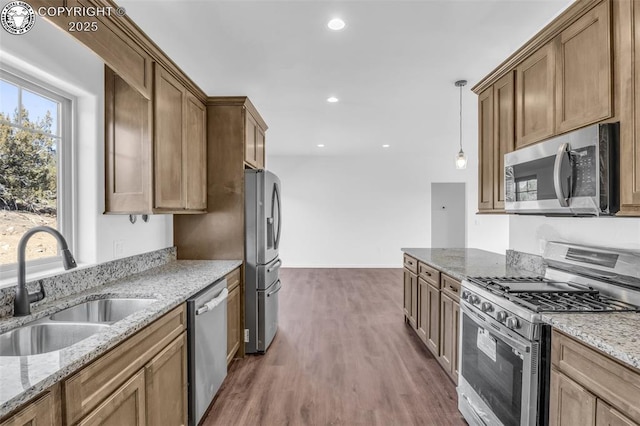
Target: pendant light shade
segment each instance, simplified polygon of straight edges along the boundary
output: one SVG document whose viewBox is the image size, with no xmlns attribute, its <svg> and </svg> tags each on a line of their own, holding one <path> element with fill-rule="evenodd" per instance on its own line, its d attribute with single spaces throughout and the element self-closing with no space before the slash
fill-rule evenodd
<svg viewBox="0 0 640 426">
<path fill-rule="evenodd" d="M 463 150 L 462 145 L 462 88 L 467 84 L 467 80 L 459 80 L 455 82 L 455 86 L 460 88 L 460 98 L 459 121 L 459 129 L 460 141 L 459 139 L 460 149 L 455 160 L 456 169 L 466 169 L 467 163 L 467 158 Z"/>
</svg>

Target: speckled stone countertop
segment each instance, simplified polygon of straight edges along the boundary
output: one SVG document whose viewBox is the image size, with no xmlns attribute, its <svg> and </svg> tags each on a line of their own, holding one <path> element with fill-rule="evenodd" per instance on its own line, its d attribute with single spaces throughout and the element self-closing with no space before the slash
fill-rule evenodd
<svg viewBox="0 0 640 426">
<path fill-rule="evenodd" d="M 549 313 L 543 315 L 543 319 L 559 330 L 575 338 L 608 354 L 614 358 L 640 370 L 640 313 L 628 313 Z"/>
<path fill-rule="evenodd" d="M 562 331 L 628 365 L 640 369 L 640 313 L 550 313 L 544 314 L 543 319 L 557 329 Z M 509 265 L 506 256 L 477 249 L 402 248 L 403 252 L 461 281 L 470 276 L 513 276 L 536 275 L 536 273 Z"/>
<path fill-rule="evenodd" d="M 513 276 L 536 275 L 534 272 L 508 265 L 505 257 L 507 256 L 479 249 L 465 248 L 403 248 L 402 251 L 411 256 L 435 268 L 440 270 L 448 275 L 461 281 L 467 277 L 474 276 Z"/>
<path fill-rule="evenodd" d="M 172 262 L 119 280 L 109 284 L 93 288 L 34 308 L 31 316 L 16 318 L 8 318 L 0 320 L 0 334 L 28 322 L 46 317 L 62 309 L 89 300 L 107 297 L 133 297 L 154 298 L 159 299 L 144 309 L 113 324 L 105 330 L 60 351 L 37 355 L 18 357 L 0 356 L 0 418 L 12 411 L 28 400 L 88 363 L 136 332 L 183 302 L 190 297 L 241 265 L 241 261 L 180 261 Z"/>
</svg>

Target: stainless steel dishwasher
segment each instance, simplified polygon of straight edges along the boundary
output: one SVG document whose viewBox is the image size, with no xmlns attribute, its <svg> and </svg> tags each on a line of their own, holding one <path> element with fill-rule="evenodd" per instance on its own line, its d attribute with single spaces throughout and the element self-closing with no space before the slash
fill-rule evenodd
<svg viewBox="0 0 640 426">
<path fill-rule="evenodd" d="M 203 290 L 187 301 L 188 329 L 188 370 L 189 382 L 188 386 L 189 412 L 189 425 L 195 426 L 201 421 L 227 374 L 226 354 L 227 346 L 227 302 L 228 292 L 226 279 L 222 279 Z"/>
</svg>

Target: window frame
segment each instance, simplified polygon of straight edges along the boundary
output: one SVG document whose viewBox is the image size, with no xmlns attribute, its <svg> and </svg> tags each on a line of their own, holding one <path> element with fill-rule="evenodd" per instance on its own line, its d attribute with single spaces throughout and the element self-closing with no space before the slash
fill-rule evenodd
<svg viewBox="0 0 640 426">
<path fill-rule="evenodd" d="M 74 96 L 61 89 L 27 74 L 2 64 L 0 68 L 0 78 L 25 90 L 60 103 L 60 109 L 58 115 L 59 137 L 60 142 L 57 151 L 58 156 L 57 179 L 57 222 L 58 229 L 64 236 L 72 253 L 77 246 L 76 225 L 76 201 L 75 132 L 76 100 Z M 58 255 L 26 261 L 28 276 L 40 276 L 61 270 L 62 260 L 58 246 Z M 9 264 L 0 264 L 0 288 L 4 287 L 4 281 L 17 279 L 17 262 Z M 20 126 L 10 123 L 15 127 Z"/>
</svg>

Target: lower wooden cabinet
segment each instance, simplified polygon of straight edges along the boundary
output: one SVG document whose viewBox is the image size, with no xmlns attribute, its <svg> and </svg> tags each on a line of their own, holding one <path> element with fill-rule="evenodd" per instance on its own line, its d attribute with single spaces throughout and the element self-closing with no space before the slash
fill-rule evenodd
<svg viewBox="0 0 640 426">
<path fill-rule="evenodd" d="M 405 254 L 404 258 L 403 281 L 403 290 L 404 294 L 403 303 L 405 322 L 410 323 L 420 338 L 456 384 L 458 375 L 458 354 L 460 319 L 459 296 L 460 282 L 421 262 Z"/>
<path fill-rule="evenodd" d="M 404 271 L 404 310 L 406 319 L 414 329 L 417 329 L 418 303 L 418 280 L 417 275 L 406 269 Z"/>
<path fill-rule="evenodd" d="M 242 320 L 241 316 L 242 312 L 241 281 L 240 267 L 226 276 L 227 282 L 227 288 L 229 292 L 227 302 L 227 365 L 229 365 L 238 352 L 242 341 Z"/>
<path fill-rule="evenodd" d="M 1 422 L 0 426 L 56 426 L 61 424 L 61 413 L 60 386 L 57 384 L 36 398 L 15 414 Z"/>
<path fill-rule="evenodd" d="M 120 426 L 124 425 L 137 426 L 146 426 L 145 390 L 145 380 L 144 371 L 140 371 L 112 394 L 97 408 L 91 412 L 88 416 L 78 423 L 81 426 Z"/>
<path fill-rule="evenodd" d="M 553 426 L 579 426 L 586 425 L 605 426 L 640 425 L 640 370 L 624 365 L 604 354 L 554 329 L 552 336 L 552 362 L 549 413 L 549 424 Z"/>
</svg>

